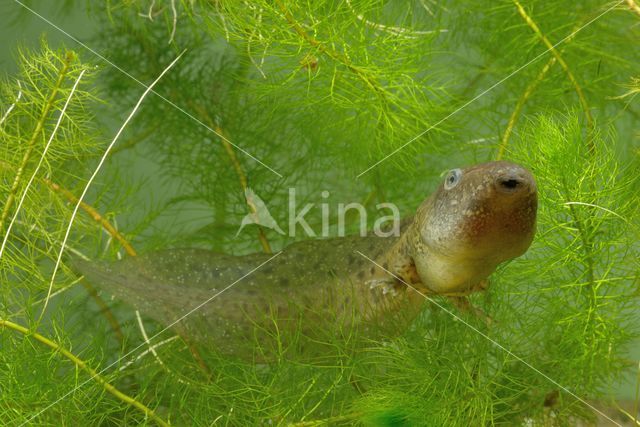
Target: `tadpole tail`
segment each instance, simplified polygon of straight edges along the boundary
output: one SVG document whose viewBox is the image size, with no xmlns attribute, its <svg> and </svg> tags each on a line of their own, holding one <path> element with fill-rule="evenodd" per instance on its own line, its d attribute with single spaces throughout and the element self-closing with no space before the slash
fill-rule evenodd
<svg viewBox="0 0 640 427">
<path fill-rule="evenodd" d="M 150 260 L 163 261 L 157 253 L 148 257 L 129 257 L 115 262 L 84 260 L 74 255 L 70 262 L 73 270 L 84 276 L 84 280 L 93 286 L 117 298 L 126 304 L 132 306 L 148 316 L 163 324 L 170 324 L 209 298 L 213 293 L 205 289 L 186 288 L 175 283 L 175 279 L 159 272 L 160 266 L 153 264 Z"/>
<path fill-rule="evenodd" d="M 142 278 L 137 276 L 134 272 L 128 272 L 122 271 L 121 265 L 122 261 L 115 263 L 104 261 L 85 260 L 72 254 L 70 261 L 72 269 L 80 275 L 84 276 L 84 280 L 91 285 L 112 295 L 138 308 L 144 305 L 144 292 L 140 283 Z M 147 293 L 153 293 L 153 289 L 148 289 Z"/>
</svg>

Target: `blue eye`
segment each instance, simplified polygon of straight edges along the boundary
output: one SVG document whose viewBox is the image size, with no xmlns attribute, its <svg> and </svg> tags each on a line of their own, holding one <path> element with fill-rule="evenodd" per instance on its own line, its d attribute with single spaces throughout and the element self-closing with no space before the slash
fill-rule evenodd
<svg viewBox="0 0 640 427">
<path fill-rule="evenodd" d="M 462 170 L 460 169 L 454 169 L 450 171 L 449 172 L 446 177 L 444 182 L 444 186 L 445 190 L 449 190 L 453 188 L 459 183 L 462 176 Z"/>
</svg>

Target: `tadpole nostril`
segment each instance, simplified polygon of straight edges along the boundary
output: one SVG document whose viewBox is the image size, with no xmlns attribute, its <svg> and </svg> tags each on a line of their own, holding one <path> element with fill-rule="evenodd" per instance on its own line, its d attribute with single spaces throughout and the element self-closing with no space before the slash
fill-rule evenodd
<svg viewBox="0 0 640 427">
<path fill-rule="evenodd" d="M 500 181 L 500 185 L 505 188 L 510 190 L 516 188 L 520 185 L 520 181 L 516 179 L 506 179 Z"/>
</svg>

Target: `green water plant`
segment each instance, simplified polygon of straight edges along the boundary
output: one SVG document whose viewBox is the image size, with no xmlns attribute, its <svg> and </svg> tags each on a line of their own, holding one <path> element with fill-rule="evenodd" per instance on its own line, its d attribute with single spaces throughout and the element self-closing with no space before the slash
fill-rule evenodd
<svg viewBox="0 0 640 427">
<path fill-rule="evenodd" d="M 40 22 L 45 35 L 39 47 L 18 49 L 18 71 L 0 81 L 0 420 L 3 425 L 367 425 L 573 425 L 603 417 L 637 423 L 638 395 L 620 391 L 621 384 L 637 388 L 640 205 L 640 158 L 638 148 L 638 59 L 632 50 L 640 28 L 637 2 L 510 0 L 469 2 L 346 0 L 341 2 L 160 0 L 93 2 L 86 13 L 95 30 L 92 37 L 49 48 L 46 35 L 68 30 L 35 4 L 15 2 L 15 11 L 31 22 Z M 297 240 L 313 238 L 299 228 L 295 236 L 252 224 L 237 233 L 244 216 L 258 212 L 252 193 L 265 201 L 274 220 L 286 229 L 291 187 L 296 189 L 297 205 L 314 204 L 305 218 L 316 235 L 324 228 L 322 204 L 360 202 L 373 219 L 377 203 L 394 202 L 406 217 L 433 190 L 447 169 L 500 158 L 526 165 L 537 178 L 540 199 L 537 236 L 527 254 L 499 268 L 488 290 L 470 298 L 493 322 L 459 312 L 443 298 L 426 299 L 424 311 L 403 334 L 361 341 L 349 332 L 322 337 L 331 350 L 320 364 L 296 358 L 285 348 L 269 363 L 234 359 L 188 341 L 79 279 L 67 256 L 112 260 L 165 247 L 200 247 L 232 254 L 276 251 Z M 623 397 L 631 401 L 631 410 L 609 412 Z M 346 229 L 357 232 L 358 216 L 346 216 Z M 329 209 L 329 232 L 336 232 L 337 212 Z M 67 2 L 63 14 L 80 8 L 80 2 Z M 274 345 L 297 340 L 274 335 Z"/>
</svg>

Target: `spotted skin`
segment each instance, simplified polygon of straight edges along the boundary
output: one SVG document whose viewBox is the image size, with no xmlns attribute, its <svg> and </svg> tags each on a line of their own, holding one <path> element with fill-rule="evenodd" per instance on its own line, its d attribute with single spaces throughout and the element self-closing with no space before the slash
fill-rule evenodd
<svg viewBox="0 0 640 427">
<path fill-rule="evenodd" d="M 286 247 L 280 255 L 267 262 L 272 255 L 262 254 L 232 256 L 199 249 L 169 249 L 112 263 L 75 261 L 75 267 L 92 283 L 113 294 L 163 325 L 171 325 L 176 319 L 194 311 L 172 327 L 187 336 L 230 354 L 246 353 L 257 339 L 259 343 L 273 342 L 273 334 L 285 329 L 302 328 L 304 333 L 312 335 L 315 331 L 369 322 L 397 321 L 398 313 L 408 322 L 420 311 L 425 298 L 420 294 L 462 295 L 485 289 L 488 277 L 498 264 L 523 254 L 530 244 L 535 230 L 537 199 L 535 180 L 526 169 L 509 162 L 490 162 L 451 172 L 434 193 L 420 205 L 415 216 L 403 221 L 400 237 L 355 236 L 298 242 Z"/>
</svg>

